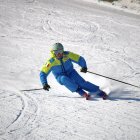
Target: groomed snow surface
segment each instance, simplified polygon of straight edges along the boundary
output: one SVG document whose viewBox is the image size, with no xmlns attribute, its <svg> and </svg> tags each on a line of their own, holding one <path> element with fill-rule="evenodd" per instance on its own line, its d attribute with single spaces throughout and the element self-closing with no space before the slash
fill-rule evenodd
<svg viewBox="0 0 140 140">
<path fill-rule="evenodd" d="M 140 89 L 124 84 L 88 73 L 84 74 L 79 72 L 80 66 L 74 65 L 75 69 L 86 79 L 98 85 L 109 94 L 109 100 L 104 100 L 95 97 L 90 101 L 85 100 L 76 93 L 72 93 L 65 88 L 57 83 L 52 74 L 48 78 L 48 82 L 51 87 L 50 91 L 39 90 L 27 92 L 21 92 L 20 90 L 36 88 L 42 88 L 39 78 L 39 71 L 41 66 L 49 56 L 50 46 L 56 42 L 60 42 L 64 45 L 65 49 L 82 55 L 87 60 L 88 70 L 139 86 L 140 86 L 140 16 L 135 14 L 121 11 L 93 3 L 86 2 L 79 0 L 0 0 L 0 140 L 140 140 Z"/>
<path fill-rule="evenodd" d="M 108 2 L 112 0 L 84 0 L 83 0 L 81 1 L 91 2 L 89 3 L 94 3 L 104 6 L 110 7 L 121 10 L 122 11 L 126 11 L 131 13 L 140 14 L 140 0 L 115 0 L 111 2 Z"/>
</svg>

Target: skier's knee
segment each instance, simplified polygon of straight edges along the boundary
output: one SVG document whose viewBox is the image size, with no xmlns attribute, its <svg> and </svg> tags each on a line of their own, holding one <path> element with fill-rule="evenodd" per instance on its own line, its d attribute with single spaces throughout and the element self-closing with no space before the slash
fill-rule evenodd
<svg viewBox="0 0 140 140">
<path fill-rule="evenodd" d="M 68 80 L 68 77 L 63 75 L 64 76 L 61 76 L 60 80 L 63 84 L 64 83 Z"/>
<path fill-rule="evenodd" d="M 64 75 L 59 76 L 57 77 L 57 81 L 62 85 L 66 84 L 65 83 L 68 79 L 68 77 Z"/>
</svg>

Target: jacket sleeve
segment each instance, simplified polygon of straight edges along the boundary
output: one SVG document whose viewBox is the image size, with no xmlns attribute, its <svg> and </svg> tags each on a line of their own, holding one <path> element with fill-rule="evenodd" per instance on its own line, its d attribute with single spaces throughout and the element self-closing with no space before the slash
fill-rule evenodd
<svg viewBox="0 0 140 140">
<path fill-rule="evenodd" d="M 82 67 L 86 67 L 87 69 L 87 65 L 85 60 L 84 57 L 81 56 L 77 54 L 71 52 L 70 51 L 68 55 L 72 62 L 76 63 L 80 66 Z"/>
<path fill-rule="evenodd" d="M 47 77 L 51 71 L 52 66 L 49 60 L 42 66 L 40 73 L 40 80 L 42 84 L 43 85 L 49 83 L 47 81 Z"/>
</svg>

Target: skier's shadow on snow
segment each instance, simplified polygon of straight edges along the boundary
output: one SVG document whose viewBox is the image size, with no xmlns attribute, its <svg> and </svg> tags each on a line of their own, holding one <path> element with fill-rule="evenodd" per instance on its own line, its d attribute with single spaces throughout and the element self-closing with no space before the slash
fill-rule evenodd
<svg viewBox="0 0 140 140">
<path fill-rule="evenodd" d="M 108 99 L 114 101 L 122 100 L 133 101 L 140 101 L 140 92 L 134 91 L 129 91 L 118 89 L 115 90 L 110 93 L 109 92 L 109 96 Z"/>
<path fill-rule="evenodd" d="M 140 92 L 134 91 L 128 91 L 121 89 L 118 89 L 114 90 L 110 92 L 107 100 L 116 101 L 122 100 L 131 101 L 140 101 Z M 73 97 L 65 95 L 56 95 L 58 96 L 54 95 L 52 96 L 63 98 L 84 98 L 82 97 Z M 95 96 L 91 98 L 92 99 L 88 101 L 99 101 L 101 97 L 97 96 Z"/>
</svg>

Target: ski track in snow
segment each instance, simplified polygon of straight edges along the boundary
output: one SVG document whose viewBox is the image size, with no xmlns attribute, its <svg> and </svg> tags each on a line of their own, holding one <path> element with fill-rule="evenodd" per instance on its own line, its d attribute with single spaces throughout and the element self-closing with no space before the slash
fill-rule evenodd
<svg viewBox="0 0 140 140">
<path fill-rule="evenodd" d="M 18 89 L 34 87 L 39 84 L 39 80 L 38 75 L 40 66 L 46 57 L 46 52 L 50 50 L 48 46 L 57 41 L 64 43 L 67 49 L 78 53 L 86 57 L 88 63 L 89 69 L 108 75 L 115 78 L 139 85 L 140 79 L 139 43 L 140 25 L 139 19 L 134 18 L 102 11 L 98 9 L 85 9 L 81 6 L 75 5 L 68 1 L 62 1 L 24 0 L 19 2 L 15 0 L 11 1 L 4 1 L 0 0 L 0 42 L 0 63 L 2 67 L 0 67 L 1 80 L 0 85 L 0 139 L 5 140 L 58 140 L 62 139 L 67 140 L 94 140 L 140 140 L 140 111 L 139 107 L 140 103 L 140 90 L 133 88 L 124 86 L 122 87 L 115 82 L 96 77 L 90 74 L 82 75 L 85 78 L 100 86 L 109 93 L 110 99 L 105 101 L 99 98 L 96 98 L 91 101 L 87 101 L 75 93 L 71 93 L 63 87 L 61 87 L 54 82 L 54 77 L 51 77 L 49 82 L 52 88 L 49 92 L 42 91 L 26 92 L 19 92 Z"/>
<path fill-rule="evenodd" d="M 22 139 L 23 137 L 26 139 L 34 139 L 35 136 L 37 140 L 38 139 L 59 139 L 63 138 L 66 139 L 70 138 L 79 139 L 103 139 L 107 138 L 110 139 L 114 136 L 114 139 L 121 139 L 126 138 L 125 134 L 128 133 L 128 137 L 131 138 L 137 139 L 137 135 L 140 129 L 139 125 L 135 125 L 139 122 L 139 112 L 136 113 L 135 111 L 137 108 L 137 103 L 133 104 L 132 100 L 137 101 L 137 98 L 130 98 L 130 101 L 124 103 L 130 108 L 126 110 L 123 102 L 116 103 L 117 99 L 126 101 L 129 100 L 129 96 L 127 99 L 125 98 L 126 94 L 122 97 L 118 98 L 120 96 L 116 94 L 116 97 L 112 97 L 112 101 L 106 100 L 108 101 L 102 101 L 101 99 L 97 99 L 101 102 L 98 102 L 95 100 L 87 102 L 85 99 L 80 98 L 75 94 L 59 93 L 55 90 L 51 90 L 53 91 L 49 94 L 41 94 L 42 92 L 31 92 L 25 93 L 20 97 L 20 101 L 23 102 L 20 107 L 23 109 L 18 118 L 14 119 L 10 125 L 6 129 L 5 134 L 0 134 L 6 139 Z M 11 93 L 13 94 L 8 95 L 8 101 L 15 94 Z M 129 136 L 131 129 L 133 132 L 133 137 Z M 72 106 L 68 106 L 71 104 L 75 104 L 75 108 Z M 0 98 L 7 98 L 5 96 Z M 4 90 L 3 93 L 7 93 Z M 110 107 L 112 103 L 113 107 Z M 114 98 L 116 101 L 113 102 Z M 53 99 L 53 104 L 51 103 Z M 115 93 L 118 94 L 118 91 Z M 114 128 L 114 131 L 111 129 Z M 121 96 L 124 94 L 120 94 Z M 125 120 L 123 119 L 125 116 Z M 104 135 L 100 134 L 104 133 Z M 101 117 L 104 116 L 104 118 Z"/>
<path fill-rule="evenodd" d="M 36 102 L 33 98 L 26 94 L 24 94 L 25 96 L 22 95 L 18 93 L 17 94 L 13 92 L 7 91 L 3 91 L 2 90 L 0 99 L 1 101 L 0 105 L 3 106 L 4 110 L 1 113 L 9 112 L 11 114 L 9 114 L 10 116 L 2 116 L 8 118 L 6 117 L 14 116 L 13 118 L 9 123 L 11 124 L 6 124 L 5 128 L 3 128 L 4 133 L 2 131 L 0 135 L 4 135 L 6 133 L 8 133 L 7 139 L 9 136 L 9 140 L 10 139 L 9 135 L 19 134 L 17 133 L 21 131 L 25 133 L 22 134 L 26 136 L 26 133 L 30 133 L 35 126 L 34 124 L 34 127 L 32 126 L 37 116 L 39 111 L 38 106 Z M 16 117 L 15 115 L 14 117 L 15 113 L 13 111 L 18 111 Z M 8 105 L 2 103 L 7 103 L 8 101 Z M 24 131 L 27 129 L 28 127 L 28 131 Z M 16 138 L 15 136 L 16 140 L 18 137 Z M 19 102 L 18 100 L 19 98 Z M 13 112 L 13 114 L 11 113 Z M 21 109 L 18 109 L 19 108 Z M 5 110 L 6 109 L 8 110 Z"/>
</svg>

